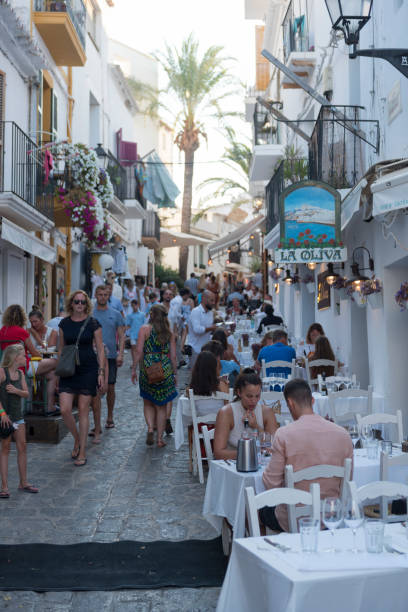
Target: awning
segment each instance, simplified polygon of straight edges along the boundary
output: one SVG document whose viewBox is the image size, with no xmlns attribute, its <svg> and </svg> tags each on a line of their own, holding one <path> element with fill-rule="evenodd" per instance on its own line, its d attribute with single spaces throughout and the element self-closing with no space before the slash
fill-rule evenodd
<svg viewBox="0 0 408 612">
<path fill-rule="evenodd" d="M 108 211 L 106 214 L 106 219 L 108 223 L 113 234 L 115 234 L 121 238 L 124 242 L 128 242 L 128 230 L 126 226 L 125 226 L 116 218 Z"/>
<path fill-rule="evenodd" d="M 251 234 L 265 223 L 265 215 L 259 215 L 251 221 L 245 224 L 243 224 L 237 229 L 216 241 L 212 243 L 212 245 L 209 249 L 209 254 L 211 258 L 217 253 L 226 249 L 230 246 L 245 238 Z"/>
<path fill-rule="evenodd" d="M 241 264 L 235 263 L 230 263 L 225 265 L 225 270 L 228 272 L 242 272 L 246 274 L 250 274 L 250 270 L 246 267 Z"/>
<path fill-rule="evenodd" d="M 265 249 L 271 250 L 275 248 L 278 244 L 280 239 L 280 224 L 279 221 L 265 237 L 264 240 L 264 245 Z"/>
<path fill-rule="evenodd" d="M 50 246 L 36 237 L 13 223 L 4 217 L 0 217 L 0 237 L 20 249 L 26 251 L 32 255 L 52 264 L 56 262 L 56 252 L 55 248 Z"/>
<path fill-rule="evenodd" d="M 143 192 L 144 197 L 152 203 L 157 204 L 159 208 L 166 207 L 175 207 L 175 200 L 180 193 L 180 191 L 174 182 L 166 167 L 162 162 L 156 152 L 152 152 L 145 160 L 146 170 L 146 180 Z"/>
<path fill-rule="evenodd" d="M 208 245 L 212 243 L 212 241 L 201 237 L 185 233 L 178 232 L 161 227 L 160 232 L 160 248 L 178 247 L 182 246 L 203 245 Z"/>
<path fill-rule="evenodd" d="M 351 219 L 354 214 L 359 210 L 360 206 L 361 193 L 364 188 L 367 184 L 367 180 L 363 177 L 354 187 L 347 195 L 342 201 L 341 206 L 341 228 L 342 230 L 347 226 Z"/>
<path fill-rule="evenodd" d="M 371 190 L 373 194 L 373 215 L 376 216 L 404 208 L 408 208 L 408 168 L 385 175 L 377 179 L 371 186 Z"/>
</svg>

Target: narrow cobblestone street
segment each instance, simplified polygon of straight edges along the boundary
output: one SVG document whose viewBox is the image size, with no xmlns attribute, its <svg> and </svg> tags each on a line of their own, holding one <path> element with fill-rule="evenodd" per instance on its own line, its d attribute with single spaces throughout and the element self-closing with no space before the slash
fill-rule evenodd
<svg viewBox="0 0 408 612">
<path fill-rule="evenodd" d="M 15 449 L 11 452 L 9 474 L 10 500 L 1 500 L 2 544 L 43 542 L 44 543 L 67 544 L 88 541 L 108 542 L 125 539 L 144 541 L 159 540 L 210 539 L 217 535 L 201 515 L 205 488 L 189 472 L 186 446 L 175 453 L 173 437 L 167 437 L 167 445 L 165 449 L 150 448 L 145 445 L 146 430 L 138 388 L 130 384 L 129 358 L 119 371 L 114 430 L 104 430 L 101 445 L 93 445 L 89 437 L 87 466 L 75 468 L 70 457 L 73 439 L 69 435 L 58 445 L 28 444 L 28 471 L 30 481 L 40 487 L 39 495 L 28 495 L 17 491 L 18 481 Z M 132 610 L 143 611 L 203 611 L 215 609 L 219 589 L 190 589 L 137 590 L 109 592 L 57 592 L 41 594 L 32 592 L 0 592 L 0 609 L 42 612 L 119 611 Z M 180 389 L 184 388 L 189 371 L 180 369 Z M 171 558 L 163 561 L 171 564 Z M 106 409 L 103 401 L 103 415 Z"/>
</svg>

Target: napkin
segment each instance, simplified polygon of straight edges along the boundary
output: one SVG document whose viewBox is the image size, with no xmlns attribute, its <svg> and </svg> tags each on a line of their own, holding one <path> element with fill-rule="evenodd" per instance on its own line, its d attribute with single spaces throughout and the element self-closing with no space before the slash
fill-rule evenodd
<svg viewBox="0 0 408 612">
<path fill-rule="evenodd" d="M 386 548 L 388 546 L 393 549 L 401 553 L 403 553 L 408 554 L 408 540 L 400 536 L 394 536 L 393 534 L 393 536 L 385 538 L 385 544 Z"/>
</svg>

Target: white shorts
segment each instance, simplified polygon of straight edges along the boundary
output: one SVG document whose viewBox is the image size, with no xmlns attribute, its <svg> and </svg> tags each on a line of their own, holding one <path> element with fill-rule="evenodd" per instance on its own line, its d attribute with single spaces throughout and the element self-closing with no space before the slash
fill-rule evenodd
<svg viewBox="0 0 408 612">
<path fill-rule="evenodd" d="M 40 362 L 38 361 L 31 361 L 30 360 L 29 365 L 27 372 L 27 376 L 31 378 L 33 378 L 36 373 Z"/>
</svg>

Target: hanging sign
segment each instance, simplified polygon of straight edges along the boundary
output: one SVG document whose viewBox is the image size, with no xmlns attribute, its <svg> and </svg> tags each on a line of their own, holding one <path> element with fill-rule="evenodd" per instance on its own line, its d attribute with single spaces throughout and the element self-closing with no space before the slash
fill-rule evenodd
<svg viewBox="0 0 408 612">
<path fill-rule="evenodd" d="M 341 240 L 341 226 L 340 195 L 338 191 L 329 185 L 323 182 L 307 180 L 292 184 L 282 192 L 279 203 L 280 221 L 280 241 L 275 251 L 275 262 L 280 263 L 308 263 L 341 262 L 347 260 L 347 251 Z"/>
</svg>

